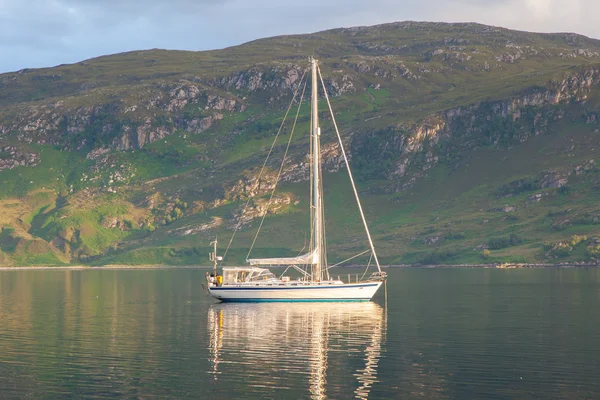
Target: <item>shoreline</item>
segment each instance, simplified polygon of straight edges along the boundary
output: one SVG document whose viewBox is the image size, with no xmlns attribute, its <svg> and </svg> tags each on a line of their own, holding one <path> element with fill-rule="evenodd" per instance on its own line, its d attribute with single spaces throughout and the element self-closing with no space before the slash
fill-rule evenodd
<svg viewBox="0 0 600 400">
<path fill-rule="evenodd" d="M 470 268 L 474 269 L 478 268 L 487 269 L 525 269 L 529 268 L 532 269 L 555 268 L 600 268 L 600 265 L 595 263 L 569 263 L 547 264 L 511 264 L 505 263 L 503 264 L 450 264 L 428 265 L 419 265 L 389 266 L 392 268 L 421 268 L 425 269 L 440 268 Z"/>
<path fill-rule="evenodd" d="M 182 266 L 160 265 L 117 265 L 95 266 L 83 266 L 79 265 L 80 266 L 7 266 L 0 266 L 0 271 L 21 270 L 95 270 L 140 270 L 163 269 L 205 269 L 207 270 L 212 269 L 212 266 Z"/>
<path fill-rule="evenodd" d="M 582 262 L 547 264 L 539 263 L 517 263 L 511 264 L 507 263 L 499 264 L 440 264 L 432 265 L 410 264 L 388 265 L 382 265 L 382 269 L 393 269 L 397 268 L 408 269 L 412 268 L 417 269 L 440 269 L 463 268 L 478 269 L 476 268 L 489 269 L 500 269 L 549 268 L 600 268 L 600 264 L 596 263 Z M 145 270 L 168 269 L 189 269 L 210 270 L 213 266 L 190 265 L 186 266 L 168 265 L 113 265 L 95 266 L 75 265 L 73 266 L 0 266 L 0 271 L 27 270 L 78 270 L 82 271 L 101 270 Z M 364 265 L 347 265 L 339 268 L 364 268 Z"/>
</svg>

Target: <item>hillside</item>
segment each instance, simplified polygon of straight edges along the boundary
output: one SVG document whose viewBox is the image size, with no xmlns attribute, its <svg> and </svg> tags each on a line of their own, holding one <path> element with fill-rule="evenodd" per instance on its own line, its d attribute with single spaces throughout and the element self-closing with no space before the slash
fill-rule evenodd
<svg viewBox="0 0 600 400">
<path fill-rule="evenodd" d="M 65 264 L 207 264 L 208 243 L 217 235 L 226 246 L 249 195 L 251 206 L 229 254 L 231 262 L 242 262 L 253 238 L 289 134 L 288 124 L 279 140 L 265 181 L 257 183 L 256 176 L 312 53 L 320 63 L 358 183 L 382 263 L 570 262 L 595 260 L 600 252 L 600 177 L 595 149 L 600 146 L 600 41 L 569 33 L 544 34 L 521 32 L 476 24 L 402 22 L 370 27 L 360 27 L 264 39 L 221 50 L 198 52 L 155 50 L 124 53 L 46 69 L 25 70 L 0 75 L 0 263 L 4 265 Z M 297 255 L 307 237 L 306 135 L 295 135 L 275 207 L 270 210 L 253 254 Z M 341 260 L 366 248 L 347 178 L 325 112 L 323 124 L 328 247 L 331 261 Z M 308 104 L 300 110 L 297 133 L 309 131 Z"/>
</svg>

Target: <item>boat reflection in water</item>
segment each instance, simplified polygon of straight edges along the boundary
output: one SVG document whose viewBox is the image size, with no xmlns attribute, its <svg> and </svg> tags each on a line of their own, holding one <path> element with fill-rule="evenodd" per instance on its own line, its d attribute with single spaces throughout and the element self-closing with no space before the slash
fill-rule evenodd
<svg viewBox="0 0 600 400">
<path fill-rule="evenodd" d="M 336 376 L 342 375 L 338 369 L 347 370 L 357 381 L 353 397 L 367 399 L 373 384 L 377 382 L 377 369 L 386 335 L 387 321 L 385 309 L 374 302 L 360 303 L 223 303 L 211 305 L 208 312 L 208 325 L 210 341 L 210 350 L 214 379 L 218 380 L 219 374 L 234 374 L 242 368 L 245 382 L 251 387 L 269 387 L 274 390 L 303 391 L 308 387 L 312 399 L 350 397 L 348 393 L 334 393 L 340 385 L 331 384 L 328 390 L 327 373 L 328 368 L 336 368 Z M 305 393 L 296 393 L 297 397 L 306 397 Z M 298 379 L 303 374 L 307 379 Z"/>
</svg>

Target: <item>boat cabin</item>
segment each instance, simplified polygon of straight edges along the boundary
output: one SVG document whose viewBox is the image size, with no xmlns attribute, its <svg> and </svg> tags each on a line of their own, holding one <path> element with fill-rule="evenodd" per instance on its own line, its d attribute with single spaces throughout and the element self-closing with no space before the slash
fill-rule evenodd
<svg viewBox="0 0 600 400">
<path fill-rule="evenodd" d="M 277 278 L 274 274 L 267 269 L 255 267 L 223 267 L 223 285 L 253 282 L 271 280 L 276 280 Z"/>
</svg>

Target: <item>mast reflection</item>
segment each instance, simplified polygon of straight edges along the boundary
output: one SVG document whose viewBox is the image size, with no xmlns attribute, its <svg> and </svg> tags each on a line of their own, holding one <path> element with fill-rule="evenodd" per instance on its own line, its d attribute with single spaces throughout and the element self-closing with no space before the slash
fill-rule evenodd
<svg viewBox="0 0 600 400">
<path fill-rule="evenodd" d="M 327 367 L 351 369 L 357 381 L 354 397 L 367 400 L 373 384 L 377 382 L 377 368 L 385 340 L 387 325 L 386 310 L 374 302 L 361 303 L 221 303 L 210 306 L 208 314 L 209 343 L 213 377 L 216 381 L 228 364 L 242 365 L 260 369 L 266 373 L 271 372 L 275 381 L 282 372 L 307 375 L 307 385 L 312 399 L 327 399 Z M 360 367 L 356 367 L 358 359 Z"/>
</svg>

